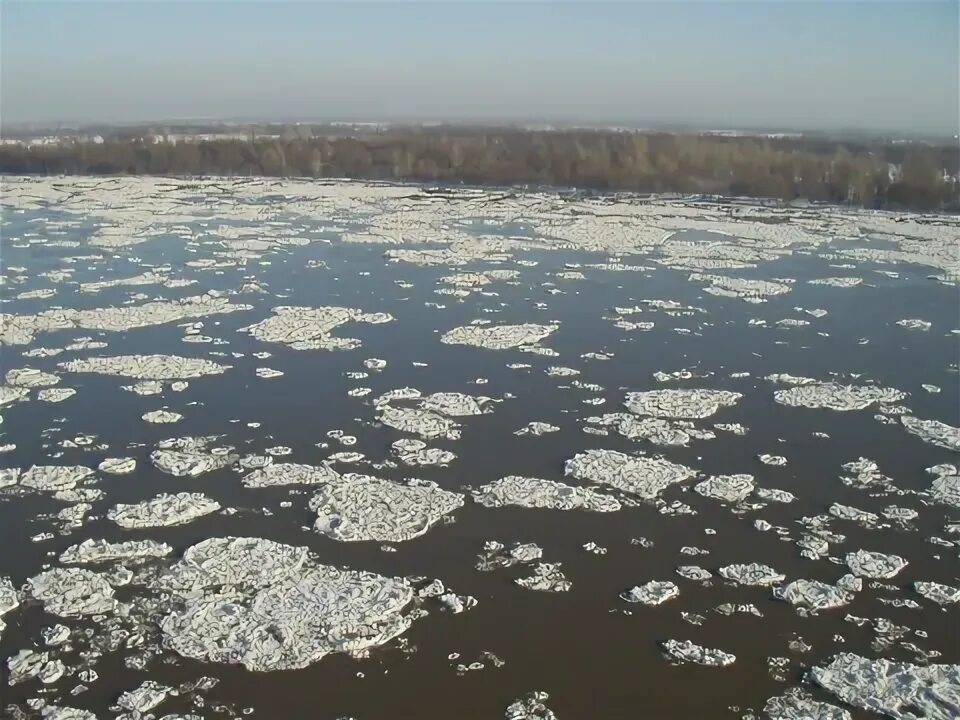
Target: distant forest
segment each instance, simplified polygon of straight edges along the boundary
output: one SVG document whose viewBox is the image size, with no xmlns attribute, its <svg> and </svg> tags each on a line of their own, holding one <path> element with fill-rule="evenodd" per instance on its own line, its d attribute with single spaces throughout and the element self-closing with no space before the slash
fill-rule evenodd
<svg viewBox="0 0 960 720">
<path fill-rule="evenodd" d="M 957 145 L 878 140 L 835 140 L 812 137 L 728 136 L 598 130 L 539 130 L 455 127 L 355 129 L 296 125 L 283 128 L 244 129 L 240 133 L 203 135 L 182 130 L 110 132 L 95 138 L 80 134 L 48 144 L 7 143 L 0 146 L 0 172 L 15 174 L 127 174 L 193 176 L 253 175 L 507 185 L 525 184 L 636 192 L 750 196 L 788 200 L 801 199 L 886 208 L 960 210 L 960 172 Z"/>
</svg>

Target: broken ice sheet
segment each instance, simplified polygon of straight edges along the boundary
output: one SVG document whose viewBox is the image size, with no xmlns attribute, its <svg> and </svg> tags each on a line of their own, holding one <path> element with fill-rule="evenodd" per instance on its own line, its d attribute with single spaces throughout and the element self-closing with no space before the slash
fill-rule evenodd
<svg viewBox="0 0 960 720">
<path fill-rule="evenodd" d="M 774 597 L 785 601 L 795 606 L 812 610 L 830 609 L 840 607 L 851 602 L 854 597 L 853 587 L 854 583 L 839 582 L 834 586 L 820 581 L 814 580 L 798 579 L 783 587 L 774 589 Z"/>
<path fill-rule="evenodd" d="M 87 539 L 81 543 L 70 547 L 63 551 L 60 556 L 60 562 L 65 564 L 98 563 L 120 560 L 130 560 L 165 557 L 172 552 L 172 547 L 166 544 L 150 540 L 139 540 L 111 543 L 105 540 L 99 540 Z"/>
<path fill-rule="evenodd" d="M 577 479 L 610 486 L 621 491 L 639 496 L 644 499 L 653 500 L 665 489 L 674 484 L 682 482 L 696 475 L 696 471 L 661 458 L 627 455 L 616 451 L 595 449 L 581 453 L 566 461 L 564 473 Z"/>
<path fill-rule="evenodd" d="M 309 506 L 318 516 L 314 526 L 317 531 L 334 539 L 347 542 L 360 541 L 399 542 L 419 537 L 447 515 L 463 505 L 465 499 L 461 494 L 444 490 L 434 483 L 420 480 L 411 480 L 403 484 L 366 475 L 348 473 L 322 487 L 311 499 Z"/>
<path fill-rule="evenodd" d="M 781 582 L 785 579 L 785 575 L 766 565 L 755 563 L 737 564 L 728 565 L 719 569 L 720 575 L 729 580 L 733 580 L 742 585 L 746 585 L 767 587 Z"/>
<path fill-rule="evenodd" d="M 53 568 L 29 579 L 24 592 L 33 599 L 43 604 L 46 611 L 52 614 L 67 617 L 104 614 L 112 611 L 115 606 L 114 591 L 110 585 L 101 575 L 82 568 Z"/>
<path fill-rule="evenodd" d="M 882 713 L 892 718 L 928 718 L 932 720 L 949 720 L 960 716 L 960 665 L 934 664 L 924 666 L 884 659 L 868 659 L 852 653 L 839 653 L 827 663 L 812 669 L 810 675 L 813 682 L 852 706 Z"/>
<path fill-rule="evenodd" d="M 465 345 L 497 350 L 513 348 L 525 345 L 534 345 L 556 331 L 559 325 L 544 325 L 527 323 L 518 325 L 495 325 L 485 326 L 471 325 L 455 328 L 444 334 L 441 338 L 441 342 L 448 344 Z"/>
<path fill-rule="evenodd" d="M 740 503 L 748 497 L 755 487 L 753 476 L 748 474 L 738 474 L 734 475 L 727 475 L 713 476 L 694 485 L 694 490 L 702 496 L 730 503 Z"/>
<path fill-rule="evenodd" d="M 504 716 L 505 720 L 558 720 L 557 715 L 545 704 L 549 698 L 548 693 L 541 691 L 534 691 L 511 703 L 506 709 Z"/>
<path fill-rule="evenodd" d="M 260 671 L 303 668 L 334 652 L 358 653 L 385 643 L 405 632 L 416 616 L 403 612 L 414 596 L 414 589 L 406 580 L 322 565 L 307 548 L 290 546 L 259 538 L 227 538 L 208 539 L 192 546 L 161 581 L 163 587 L 183 596 L 183 604 L 160 622 L 166 646 L 186 657 L 215 662 L 242 664 L 247 670 Z"/>
<path fill-rule="evenodd" d="M 631 603 L 640 603 L 652 606 L 661 604 L 679 595 L 679 589 L 674 582 L 652 580 L 641 586 L 635 586 L 625 591 L 620 594 L 621 599 Z"/>
<path fill-rule="evenodd" d="M 895 389 L 873 386 L 856 386 L 814 382 L 774 391 L 774 398 L 776 402 L 784 405 L 820 409 L 828 409 L 836 411 L 854 411 L 864 409 L 875 403 L 891 404 L 898 402 L 906 397 L 906 393 Z"/>
<path fill-rule="evenodd" d="M 678 663 L 693 663 L 706 666 L 719 667 L 731 665 L 737 659 L 734 655 L 718 649 L 709 648 L 698 645 L 690 641 L 681 641 L 670 639 L 660 643 L 661 647 L 669 658 Z"/>
<path fill-rule="evenodd" d="M 486 507 L 500 507 L 511 505 L 532 508 L 547 508 L 565 510 L 583 509 L 604 512 L 612 512 L 620 509 L 620 503 L 617 499 L 600 493 L 590 488 L 570 486 L 560 482 L 519 476 L 506 476 L 473 492 L 473 500 Z"/>
<path fill-rule="evenodd" d="M 548 433 L 556 432 L 560 430 L 559 426 L 544 422 L 532 421 L 522 428 L 514 432 L 514 435 L 522 436 L 526 435 L 541 436 Z"/>
<path fill-rule="evenodd" d="M 149 500 L 133 504 L 118 504 L 108 511 L 107 518 L 124 528 L 139 528 L 162 527 L 185 524 L 220 510 L 220 504 L 201 493 L 189 493 L 183 492 L 175 494 L 161 494 Z"/>
<path fill-rule="evenodd" d="M 864 550 L 858 550 L 846 555 L 845 562 L 853 574 L 860 577 L 875 579 L 888 579 L 894 577 L 908 564 L 907 560 L 899 556 Z"/>
<path fill-rule="evenodd" d="M 349 322 L 380 324 L 392 321 L 393 317 L 386 313 L 365 313 L 358 309 L 330 306 L 312 308 L 308 307 L 280 306 L 272 308 L 272 316 L 256 324 L 241 328 L 240 332 L 246 332 L 260 341 L 285 344 L 294 350 L 349 350 L 360 346 L 360 339 L 344 338 L 331 335 L 333 330 Z"/>
<path fill-rule="evenodd" d="M 544 592 L 566 592 L 572 588 L 572 583 L 566 578 L 561 569 L 561 563 L 545 563 L 541 562 L 535 566 L 533 574 L 526 577 L 515 579 L 515 583 L 521 587 L 532 590 Z"/>
<path fill-rule="evenodd" d="M 928 443 L 960 453 L 960 429 L 936 420 L 925 420 L 907 415 L 901 416 L 901 421 L 908 431 Z"/>
<path fill-rule="evenodd" d="M 400 461 L 407 465 L 414 466 L 446 466 L 457 457 L 453 452 L 437 448 L 430 448 L 422 441 L 414 439 L 406 438 L 395 441 L 391 445 L 391 449 Z"/>
<path fill-rule="evenodd" d="M 688 389 L 669 389 L 627 393 L 624 405 L 634 414 L 663 418 L 692 419 L 703 419 L 714 414 L 722 407 L 734 406 L 743 395 L 736 392 L 720 390 Z"/>
<path fill-rule="evenodd" d="M 207 375 L 218 375 L 224 373 L 230 367 L 205 359 L 184 357 L 172 355 L 158 355 L 133 355 L 109 357 L 95 357 L 70 361 L 59 364 L 60 369 L 66 372 L 113 375 L 152 381 L 177 380 L 201 377 Z"/>
<path fill-rule="evenodd" d="M 179 477 L 195 477 L 207 472 L 229 466 L 237 457 L 231 453 L 232 447 L 208 448 L 216 438 L 210 435 L 209 437 L 188 437 L 167 439 L 159 442 L 156 449 L 150 455 L 151 463 L 164 472 Z"/>
<path fill-rule="evenodd" d="M 326 465 L 319 466 L 291 463 L 270 463 L 264 467 L 254 470 L 243 477 L 242 482 L 245 487 L 252 488 L 258 488 L 291 485 L 318 485 L 339 479 L 339 474 Z"/>
</svg>

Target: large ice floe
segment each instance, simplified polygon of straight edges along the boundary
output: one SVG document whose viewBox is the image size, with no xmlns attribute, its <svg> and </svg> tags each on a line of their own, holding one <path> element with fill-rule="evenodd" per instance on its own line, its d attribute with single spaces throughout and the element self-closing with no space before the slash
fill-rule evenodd
<svg viewBox="0 0 960 720">
<path fill-rule="evenodd" d="M 785 586 L 774 589 L 774 597 L 785 601 L 799 608 L 816 611 L 841 607 L 851 602 L 861 585 L 859 579 L 852 576 L 846 576 L 833 585 L 816 580 L 799 579 L 791 582 Z"/>
<path fill-rule="evenodd" d="M 810 678 L 818 685 L 852 706 L 886 715 L 892 718 L 938 720 L 953 720 L 960 716 L 960 665 L 939 664 L 919 665 L 882 659 L 870 659 L 851 653 L 836 654 L 828 663 L 811 669 Z"/>
<path fill-rule="evenodd" d="M 905 428 L 911 433 L 928 443 L 960 453 L 960 429 L 936 420 L 926 420 L 903 414 L 900 419 Z"/>
<path fill-rule="evenodd" d="M 11 345 L 23 345 L 32 342 L 36 334 L 58 330 L 83 329 L 119 332 L 154 325 L 170 323 L 185 319 L 202 317 L 252 309 L 252 306 L 231 303 L 228 298 L 204 295 L 168 301 L 164 300 L 115 308 L 107 308 L 83 310 L 63 309 L 48 310 L 36 315 L 0 315 L 0 344 Z"/>
<path fill-rule="evenodd" d="M 464 495 L 444 490 L 433 482 L 414 480 L 401 483 L 360 474 L 348 473 L 322 487 L 310 500 L 309 506 L 318 516 L 314 526 L 318 532 L 340 541 L 364 541 L 399 542 L 419 537 L 447 515 L 463 505 Z"/>
<path fill-rule="evenodd" d="M 243 477 L 242 482 L 245 487 L 252 488 L 257 488 L 292 485 L 318 485 L 337 480 L 340 478 L 339 474 L 327 465 L 316 466 L 304 464 L 290 463 L 272 463 L 254 470 Z"/>
<path fill-rule="evenodd" d="M 755 485 L 753 476 L 748 474 L 727 475 L 713 476 L 696 484 L 693 488 L 697 493 L 706 497 L 730 503 L 738 503 L 743 501 L 753 492 Z"/>
<path fill-rule="evenodd" d="M 359 347 L 361 343 L 359 339 L 341 337 L 330 335 L 333 330 L 349 322 L 361 323 L 380 324 L 392 321 L 393 317 L 386 313 L 366 313 L 357 309 L 332 306 L 316 307 L 280 306 L 273 308 L 271 317 L 241 329 L 262 342 L 282 343 L 295 350 L 347 350 Z"/>
<path fill-rule="evenodd" d="M 175 494 L 161 494 L 149 500 L 132 504 L 118 504 L 108 511 L 107 517 L 118 525 L 125 528 L 139 528 L 162 527 L 185 524 L 220 510 L 220 504 L 201 493 L 182 492 Z"/>
<path fill-rule="evenodd" d="M 91 373 L 120 376 L 145 380 L 175 380 L 221 374 L 230 367 L 206 359 L 154 354 L 155 355 L 133 355 L 109 357 L 94 357 L 75 360 L 59 364 L 60 369 L 67 372 L 82 373 Z"/>
<path fill-rule="evenodd" d="M 79 544 L 71 546 L 60 554 L 60 562 L 66 564 L 102 563 L 120 560 L 125 561 L 164 557 L 172 553 L 172 547 L 165 543 L 161 543 L 151 540 L 136 540 L 113 543 L 103 540 L 88 539 Z"/>
<path fill-rule="evenodd" d="M 46 611 L 52 614 L 67 617 L 102 614 L 111 612 L 116 604 L 113 588 L 104 577 L 87 569 L 77 568 L 53 568 L 29 579 L 25 589 L 26 594 L 31 598 L 41 603 Z"/>
<path fill-rule="evenodd" d="M 620 502 L 615 498 L 605 495 L 586 487 L 575 487 L 560 482 L 536 478 L 517 476 L 507 476 L 497 480 L 474 491 L 473 498 L 476 502 L 486 507 L 517 506 L 531 508 L 546 508 L 564 510 L 574 510 L 578 509 L 602 512 L 612 512 L 620 509 Z"/>
<path fill-rule="evenodd" d="M 296 547 L 258 538 L 225 537 L 205 540 L 189 548 L 179 562 L 159 581 L 162 588 L 182 598 L 182 603 L 161 621 L 165 646 L 186 657 L 211 662 L 240 664 L 252 672 L 303 668 L 334 652 L 359 653 L 386 643 L 404 632 L 416 616 L 404 612 L 414 597 L 414 589 L 406 580 L 322 565 L 306 547 Z"/>
<path fill-rule="evenodd" d="M 603 484 L 647 500 L 653 500 L 664 490 L 672 485 L 682 482 L 695 476 L 697 472 L 687 467 L 661 458 L 629 455 L 615 451 L 599 449 L 595 449 L 580 453 L 566 461 L 565 468 L 566 475 L 598 484 Z"/>
<path fill-rule="evenodd" d="M 195 437 L 173 438 L 161 441 L 157 445 L 157 449 L 151 452 L 150 459 L 155 466 L 164 472 L 179 477 L 195 477 L 206 472 L 229 466 L 236 458 L 230 447 L 208 447 L 217 438 L 212 437 Z"/>
<path fill-rule="evenodd" d="M 628 393 L 624 402 L 630 412 L 639 415 L 647 415 L 660 418 L 701 419 L 712 416 L 722 407 L 733 406 L 742 397 L 741 393 L 722 390 L 696 389 L 668 389 L 660 390 Z"/>
<path fill-rule="evenodd" d="M 874 404 L 889 404 L 898 402 L 906 397 L 906 393 L 896 389 L 873 386 L 842 385 L 835 383 L 809 383 L 774 391 L 774 400 L 782 405 L 840 411 L 849 411 L 862 410 Z"/>
<path fill-rule="evenodd" d="M 860 577 L 875 579 L 888 579 L 894 577 L 908 564 L 907 560 L 899 556 L 862 550 L 846 554 L 845 562 L 853 574 Z"/>
<path fill-rule="evenodd" d="M 441 338 L 442 343 L 457 345 L 465 345 L 497 350 L 508 349 L 523 346 L 534 345 L 547 337 L 557 330 L 558 325 L 547 325 L 527 323 L 516 325 L 469 325 L 455 328 L 445 333 Z"/>
</svg>

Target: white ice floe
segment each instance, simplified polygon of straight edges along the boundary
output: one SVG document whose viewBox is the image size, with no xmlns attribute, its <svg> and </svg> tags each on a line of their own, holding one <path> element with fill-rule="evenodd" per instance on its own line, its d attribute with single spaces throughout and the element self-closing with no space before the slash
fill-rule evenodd
<svg viewBox="0 0 960 720">
<path fill-rule="evenodd" d="M 46 388 L 38 391 L 37 399 L 41 401 L 55 403 L 61 402 L 75 395 L 77 391 L 73 388 Z"/>
<path fill-rule="evenodd" d="M 528 563 L 541 558 L 543 552 L 541 548 L 534 543 L 516 543 L 508 550 L 504 544 L 496 541 L 486 541 L 483 548 L 484 552 L 478 556 L 478 560 L 474 567 L 479 571 L 488 571 L 508 567 L 521 563 Z"/>
<path fill-rule="evenodd" d="M 157 443 L 157 449 L 150 453 L 150 460 L 158 468 L 164 472 L 179 477 L 196 477 L 203 473 L 229 466 L 237 457 L 230 453 L 231 448 L 211 448 L 207 447 L 216 438 L 203 436 L 166 439 Z"/>
<path fill-rule="evenodd" d="M 426 410 L 439 413 L 451 417 L 457 417 L 479 415 L 486 411 L 485 406 L 490 402 L 490 398 L 457 392 L 437 392 L 423 397 L 420 403 L 420 407 Z"/>
<path fill-rule="evenodd" d="M 934 582 L 922 581 L 916 581 L 913 586 L 917 593 L 930 600 L 938 604 L 945 605 L 953 603 L 960 603 L 960 588 Z M 0 603 L 0 610 L 2 610 L 2 603 Z"/>
<path fill-rule="evenodd" d="M 82 481 L 91 476 L 94 472 L 91 468 L 78 465 L 72 466 L 45 465 L 41 466 L 34 465 L 19 475 L 19 487 L 45 492 L 55 492 L 73 489 Z"/>
<path fill-rule="evenodd" d="M 119 475 L 132 473 L 136 468 L 137 464 L 136 458 L 131 457 L 126 457 L 122 458 L 108 458 L 102 461 L 98 466 L 98 470 L 105 473 Z"/>
<path fill-rule="evenodd" d="M 562 572 L 560 563 L 541 563 L 537 564 L 532 575 L 526 577 L 515 579 L 515 583 L 523 588 L 542 592 L 565 592 L 571 590 L 572 584 Z"/>
<path fill-rule="evenodd" d="M 452 451 L 437 448 L 429 448 L 424 441 L 408 438 L 404 438 L 391 443 L 391 449 L 400 461 L 409 466 L 446 466 L 457 457 Z"/>
<path fill-rule="evenodd" d="M 180 356 L 152 354 L 154 355 L 133 355 L 106 357 L 102 356 L 75 360 L 58 364 L 60 369 L 66 372 L 83 373 L 92 373 L 119 376 L 151 381 L 177 380 L 202 377 L 208 375 L 220 375 L 230 367 L 212 361 L 200 358 L 189 358 Z"/>
<path fill-rule="evenodd" d="M 133 504 L 118 504 L 108 511 L 107 518 L 124 528 L 139 528 L 162 527 L 185 524 L 221 509 L 219 503 L 200 493 L 189 493 L 183 492 L 175 494 L 161 494 L 149 500 Z"/>
<path fill-rule="evenodd" d="M 787 458 L 782 456 L 767 454 L 758 454 L 758 459 L 761 463 L 772 466 L 780 466 L 778 467 L 786 466 L 788 462 Z"/>
<path fill-rule="evenodd" d="M 273 315 L 265 320 L 241 329 L 260 341 L 282 343 L 296 350 L 347 350 L 359 347 L 361 343 L 358 339 L 333 336 L 331 331 L 349 322 L 379 324 L 392 321 L 393 317 L 386 313 L 365 313 L 361 310 L 334 306 L 311 307 L 279 306 L 272 309 Z"/>
<path fill-rule="evenodd" d="M 257 488 L 292 485 L 318 485 L 338 480 L 341 476 L 335 471 L 326 465 L 317 466 L 293 463 L 275 463 L 271 462 L 265 466 L 254 470 L 243 477 L 242 482 L 245 487 L 252 488 Z"/>
<path fill-rule="evenodd" d="M 926 331 L 930 329 L 933 323 L 919 319 L 911 318 L 909 319 L 903 319 L 896 322 L 896 325 L 909 329 L 914 329 Z"/>
<path fill-rule="evenodd" d="M 60 562 L 66 564 L 95 563 L 107 562 L 119 560 L 133 560 L 164 557 L 172 553 L 172 547 L 165 543 L 161 543 L 151 540 L 138 540 L 113 543 L 106 540 L 98 540 L 88 539 L 79 544 L 71 546 L 61 553 Z"/>
<path fill-rule="evenodd" d="M 796 497 L 790 492 L 778 489 L 768 488 L 757 488 L 755 491 L 756 496 L 763 500 L 784 503 L 789 503 L 795 501 Z"/>
<path fill-rule="evenodd" d="M 520 476 L 506 476 L 473 492 L 473 500 L 486 507 L 501 507 L 511 505 L 532 508 L 546 508 L 564 510 L 582 509 L 603 512 L 612 512 L 620 509 L 620 503 L 617 499 L 597 492 L 591 488 L 577 487 L 554 481 Z"/>
<path fill-rule="evenodd" d="M 175 693 L 174 689 L 151 680 L 147 680 L 135 689 L 121 694 L 117 700 L 117 705 L 121 708 L 137 715 L 148 712 L 160 704 L 170 695 Z"/>
<path fill-rule="evenodd" d="M 0 343 L 8 345 L 30 344 L 37 333 L 77 328 L 118 332 L 144 327 L 174 322 L 179 320 L 253 309 L 248 305 L 232 304 L 227 298 L 204 295 L 169 301 L 164 300 L 149 302 L 142 305 L 131 305 L 118 308 L 81 309 L 58 309 L 48 310 L 36 315 L 4 315 L 0 328 Z"/>
<path fill-rule="evenodd" d="M 767 587 L 783 582 L 787 576 L 766 565 L 755 563 L 737 564 L 728 565 L 719 569 L 719 573 L 725 578 L 744 585 Z"/>
<path fill-rule="evenodd" d="M 505 710 L 505 720 L 558 720 L 557 715 L 547 707 L 546 702 L 549 698 L 548 693 L 541 691 L 534 691 L 511 703 Z"/>
<path fill-rule="evenodd" d="M 557 329 L 559 325 L 545 325 L 527 323 L 518 325 L 471 325 L 455 328 L 444 334 L 441 338 L 441 342 L 448 344 L 473 346 L 497 350 L 507 349 L 527 345 L 534 345 L 550 335 Z"/>
<path fill-rule="evenodd" d="M 29 579 L 25 588 L 26 595 L 43 604 L 45 610 L 52 614 L 64 617 L 105 614 L 111 612 L 115 608 L 114 590 L 103 576 L 82 568 L 53 568 Z"/>
<path fill-rule="evenodd" d="M 887 579 L 896 576 L 909 562 L 905 559 L 897 555 L 861 550 L 846 554 L 845 562 L 853 574 L 860 577 L 875 579 Z"/>
<path fill-rule="evenodd" d="M 679 663 L 693 663 L 706 666 L 719 667 L 729 666 L 735 662 L 737 656 L 718 649 L 709 648 L 695 644 L 690 641 L 680 641 L 671 639 L 660 643 L 666 655 L 672 660 Z"/>
<path fill-rule="evenodd" d="M 855 583 L 843 580 L 834 585 L 815 580 L 798 579 L 781 588 L 774 588 L 774 597 L 798 607 L 813 610 L 829 609 L 843 606 L 853 601 Z"/>
<path fill-rule="evenodd" d="M 873 386 L 864 386 L 842 385 L 835 383 L 809 383 L 775 391 L 774 396 L 775 401 L 783 405 L 840 411 L 852 411 L 864 409 L 876 403 L 889 404 L 898 402 L 906 397 L 906 393 L 896 389 Z"/>
<path fill-rule="evenodd" d="M 919 665 L 882 659 L 870 659 L 851 653 L 836 654 L 827 664 L 812 668 L 810 676 L 815 683 L 850 705 L 894 718 L 924 718 L 928 720 L 951 720 L 960 716 L 960 665 L 937 664 Z"/>
<path fill-rule="evenodd" d="M 706 497 L 730 503 L 738 503 L 743 501 L 753 492 L 755 485 L 753 476 L 748 474 L 727 475 L 713 476 L 696 484 L 693 488 L 697 493 Z"/>
<path fill-rule="evenodd" d="M 155 410 L 143 414 L 141 417 L 145 422 L 156 424 L 170 424 L 178 422 L 183 419 L 184 416 L 178 413 L 164 410 Z"/>
<path fill-rule="evenodd" d="M 851 506 L 844 505 L 839 503 L 833 503 L 829 509 L 829 513 L 837 518 L 856 522 L 866 527 L 874 527 L 879 521 L 879 516 L 874 513 Z"/>
<path fill-rule="evenodd" d="M 676 568 L 676 573 L 685 579 L 704 582 L 710 580 L 713 576 L 709 571 L 699 566 L 693 565 L 684 565 Z"/>
<path fill-rule="evenodd" d="M 303 668 L 334 652 L 359 653 L 389 641 L 406 631 L 416 616 L 403 613 L 416 593 L 406 580 L 322 565 L 307 548 L 290 546 L 258 538 L 214 538 L 190 547 L 161 583 L 184 598 L 183 605 L 166 616 L 161 623 L 165 645 L 183 656 L 205 661 L 240 664 L 252 672 Z"/>
<path fill-rule="evenodd" d="M 851 288 L 863 284 L 862 278 L 856 277 L 827 277 L 810 280 L 807 283 L 814 285 L 821 285 L 842 288 Z"/>
<path fill-rule="evenodd" d="M 532 421 L 522 428 L 514 432 L 514 435 L 522 436 L 526 435 L 541 436 L 545 434 L 556 432 L 560 430 L 559 426 L 548 423 L 536 421 Z"/>
<path fill-rule="evenodd" d="M 743 395 L 736 392 L 721 390 L 697 389 L 667 389 L 661 390 L 627 393 L 624 406 L 631 412 L 638 415 L 647 415 L 660 418 L 695 419 L 702 419 L 713 415 L 722 407 L 734 406 Z"/>
<path fill-rule="evenodd" d="M 383 424 L 401 431 L 416 434 L 425 439 L 445 438 L 451 440 L 460 438 L 460 424 L 450 418 L 433 411 L 417 408 L 400 408 L 387 405 L 382 405 L 378 408 L 379 412 L 378 418 Z"/>
<path fill-rule="evenodd" d="M 403 484 L 366 475 L 348 473 L 322 487 L 311 499 L 309 506 L 318 516 L 314 526 L 317 531 L 337 540 L 348 542 L 359 541 L 399 542 L 419 537 L 447 515 L 463 505 L 464 495 L 444 490 L 434 483 L 420 480 L 413 480 Z"/>
<path fill-rule="evenodd" d="M 768 699 L 764 707 L 764 713 L 769 720 L 852 720 L 850 713 L 844 709 L 831 704 L 814 700 L 808 694 L 796 689 L 790 689 L 785 694 Z"/>
<path fill-rule="evenodd" d="M 5 381 L 8 385 L 16 387 L 29 388 L 47 387 L 55 385 L 59 383 L 60 379 L 57 375 L 32 368 L 22 368 L 18 369 L 12 369 L 7 372 L 5 376 Z"/>
<path fill-rule="evenodd" d="M 687 467 L 661 458 L 628 455 L 615 451 L 600 449 L 593 449 L 576 455 L 565 462 L 565 474 L 577 479 L 610 486 L 619 490 L 636 495 L 644 499 L 653 500 L 666 488 L 695 476 L 697 472 Z"/>
<path fill-rule="evenodd" d="M 652 580 L 641 586 L 635 586 L 625 591 L 620 594 L 621 599 L 631 603 L 640 603 L 652 606 L 659 605 L 679 595 L 679 588 L 672 581 L 660 581 Z"/>
<path fill-rule="evenodd" d="M 928 443 L 956 452 L 960 452 L 960 428 L 951 426 L 945 423 L 935 420 L 925 420 L 904 414 L 900 419 L 902 423 L 908 431 Z"/>
</svg>

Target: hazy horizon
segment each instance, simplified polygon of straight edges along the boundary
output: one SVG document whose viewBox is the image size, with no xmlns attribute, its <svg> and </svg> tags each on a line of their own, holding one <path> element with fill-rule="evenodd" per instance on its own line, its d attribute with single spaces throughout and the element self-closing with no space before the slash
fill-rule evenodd
<svg viewBox="0 0 960 720">
<path fill-rule="evenodd" d="M 960 54 L 957 2 L 719 3 L 483 3 L 131 2 L 125 3 L 3 1 L 0 114 L 4 124 L 113 123 L 188 120 L 286 120 L 506 122 L 828 130 L 857 130 L 954 135 L 960 122 Z"/>
</svg>

